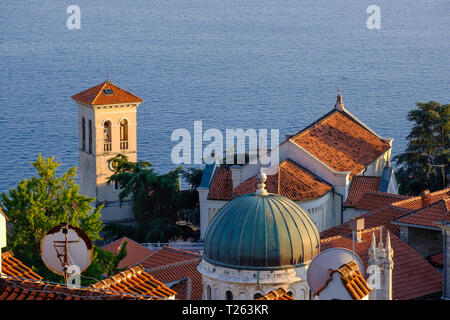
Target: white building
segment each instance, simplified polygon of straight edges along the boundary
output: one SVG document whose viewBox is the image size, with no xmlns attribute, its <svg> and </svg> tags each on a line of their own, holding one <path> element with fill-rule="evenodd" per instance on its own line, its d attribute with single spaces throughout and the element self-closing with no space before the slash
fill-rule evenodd
<svg viewBox="0 0 450 320">
<path fill-rule="evenodd" d="M 384 192 L 397 193 L 397 183 L 389 165 L 393 139 L 380 137 L 343 107 L 342 97 L 339 92 L 336 104 L 332 110 L 298 133 L 289 137 L 279 145 L 279 169 L 277 174 L 268 177 L 267 191 L 289 197 L 307 211 L 320 231 L 339 224 L 357 214 L 350 212 L 344 217 L 344 206 L 350 191 L 350 186 L 354 177 L 361 176 L 378 177 L 382 182 Z M 217 162 L 206 165 L 201 185 L 198 189 L 200 200 L 200 214 L 201 240 L 205 237 L 206 229 L 213 217 L 221 207 L 238 195 L 255 191 L 258 165 L 228 166 L 221 165 Z"/>
</svg>

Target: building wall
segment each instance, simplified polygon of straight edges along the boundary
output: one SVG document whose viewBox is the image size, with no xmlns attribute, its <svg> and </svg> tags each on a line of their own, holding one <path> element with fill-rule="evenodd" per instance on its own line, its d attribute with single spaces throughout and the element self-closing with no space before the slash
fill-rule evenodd
<svg viewBox="0 0 450 320">
<path fill-rule="evenodd" d="M 444 260 L 443 271 L 444 275 L 443 286 L 443 299 L 450 300 L 450 228 L 445 228 L 447 229 L 443 229 L 443 246 Z"/>
<path fill-rule="evenodd" d="M 210 189 L 198 189 L 199 194 L 200 210 L 200 239 L 204 239 L 208 225 L 212 219 L 217 213 L 228 201 L 215 200 L 211 200 L 207 198 Z"/>
<path fill-rule="evenodd" d="M 226 294 L 229 290 L 233 296 L 233 300 L 254 300 L 255 294 L 265 295 L 271 291 L 282 288 L 291 293 L 296 300 L 309 300 L 309 288 L 306 281 L 306 267 L 302 267 L 282 270 L 266 271 L 244 270 L 240 270 L 215 266 L 202 259 L 198 267 L 199 272 L 202 274 L 203 286 L 203 300 L 226 300 Z"/>
<path fill-rule="evenodd" d="M 390 148 L 367 167 L 363 174 L 365 176 L 377 176 L 377 177 L 381 176 L 384 168 L 386 164 L 390 159 L 391 151 L 392 149 Z"/>
<path fill-rule="evenodd" d="M 417 228 L 405 226 L 400 226 L 400 238 L 406 243 L 419 253 L 422 257 L 427 258 L 432 255 L 442 252 L 442 242 L 443 240 L 441 231 L 427 229 L 421 228 Z"/>
<path fill-rule="evenodd" d="M 334 201 L 333 192 L 331 191 L 321 197 L 313 200 L 307 201 L 301 201 L 295 202 L 306 211 L 307 211 L 311 218 L 313 220 L 320 232 L 336 225 L 340 223 L 340 215 L 335 214 L 334 205 Z"/>
</svg>

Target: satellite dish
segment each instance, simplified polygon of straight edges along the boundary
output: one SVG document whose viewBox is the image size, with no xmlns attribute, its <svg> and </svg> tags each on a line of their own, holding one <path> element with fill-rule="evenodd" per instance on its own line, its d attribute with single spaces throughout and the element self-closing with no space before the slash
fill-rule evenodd
<svg viewBox="0 0 450 320">
<path fill-rule="evenodd" d="M 92 242 L 85 232 L 81 229 L 70 225 L 66 223 L 61 223 L 61 224 L 50 229 L 43 238 L 41 242 L 41 256 L 44 263 L 51 271 L 59 275 L 64 276 L 66 280 L 69 275 L 71 276 L 78 275 L 87 269 L 92 262 L 93 254 L 93 246 Z"/>
<path fill-rule="evenodd" d="M 309 286 L 313 293 L 318 291 L 326 282 L 330 277 L 329 269 L 337 269 L 344 264 L 351 262 L 352 260 L 356 262 L 363 277 L 364 277 L 364 265 L 360 257 L 351 251 L 347 249 L 343 248 L 331 248 L 323 251 L 315 257 L 312 260 L 307 271 L 307 281 Z"/>
</svg>

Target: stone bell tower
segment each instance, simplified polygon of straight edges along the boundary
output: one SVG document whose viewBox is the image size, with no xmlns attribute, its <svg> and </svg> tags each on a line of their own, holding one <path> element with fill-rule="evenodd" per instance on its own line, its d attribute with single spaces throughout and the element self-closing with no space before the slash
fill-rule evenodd
<svg viewBox="0 0 450 320">
<path fill-rule="evenodd" d="M 104 204 L 102 211 L 102 222 L 124 222 L 134 220 L 131 203 L 125 201 L 120 208 L 118 197 L 120 190 L 117 184 L 107 185 L 107 181 L 114 171 L 110 159 L 119 154 L 126 155 L 130 161 L 137 162 L 136 116 L 137 108 L 143 100 L 135 95 L 113 84 L 109 80 L 72 96 L 78 105 L 79 145 L 79 164 L 80 194 L 96 199 L 96 205 Z"/>
</svg>

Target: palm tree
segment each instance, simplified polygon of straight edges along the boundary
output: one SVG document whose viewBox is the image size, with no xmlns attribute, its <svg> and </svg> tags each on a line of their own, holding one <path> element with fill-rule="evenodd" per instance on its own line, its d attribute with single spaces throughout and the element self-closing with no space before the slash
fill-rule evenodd
<svg viewBox="0 0 450 320">
<path fill-rule="evenodd" d="M 408 136 L 409 141 L 405 152 L 394 157 L 397 167 L 399 168 L 397 172 L 403 193 L 410 194 L 418 194 L 426 189 L 437 190 L 445 187 L 445 177 L 448 172 L 448 168 L 450 149 L 450 122 L 449 118 L 450 110 L 450 104 L 442 105 L 435 101 L 431 101 L 427 103 L 417 103 L 417 109 L 411 110 L 408 114 L 408 120 L 414 122 L 413 128 Z"/>
</svg>

